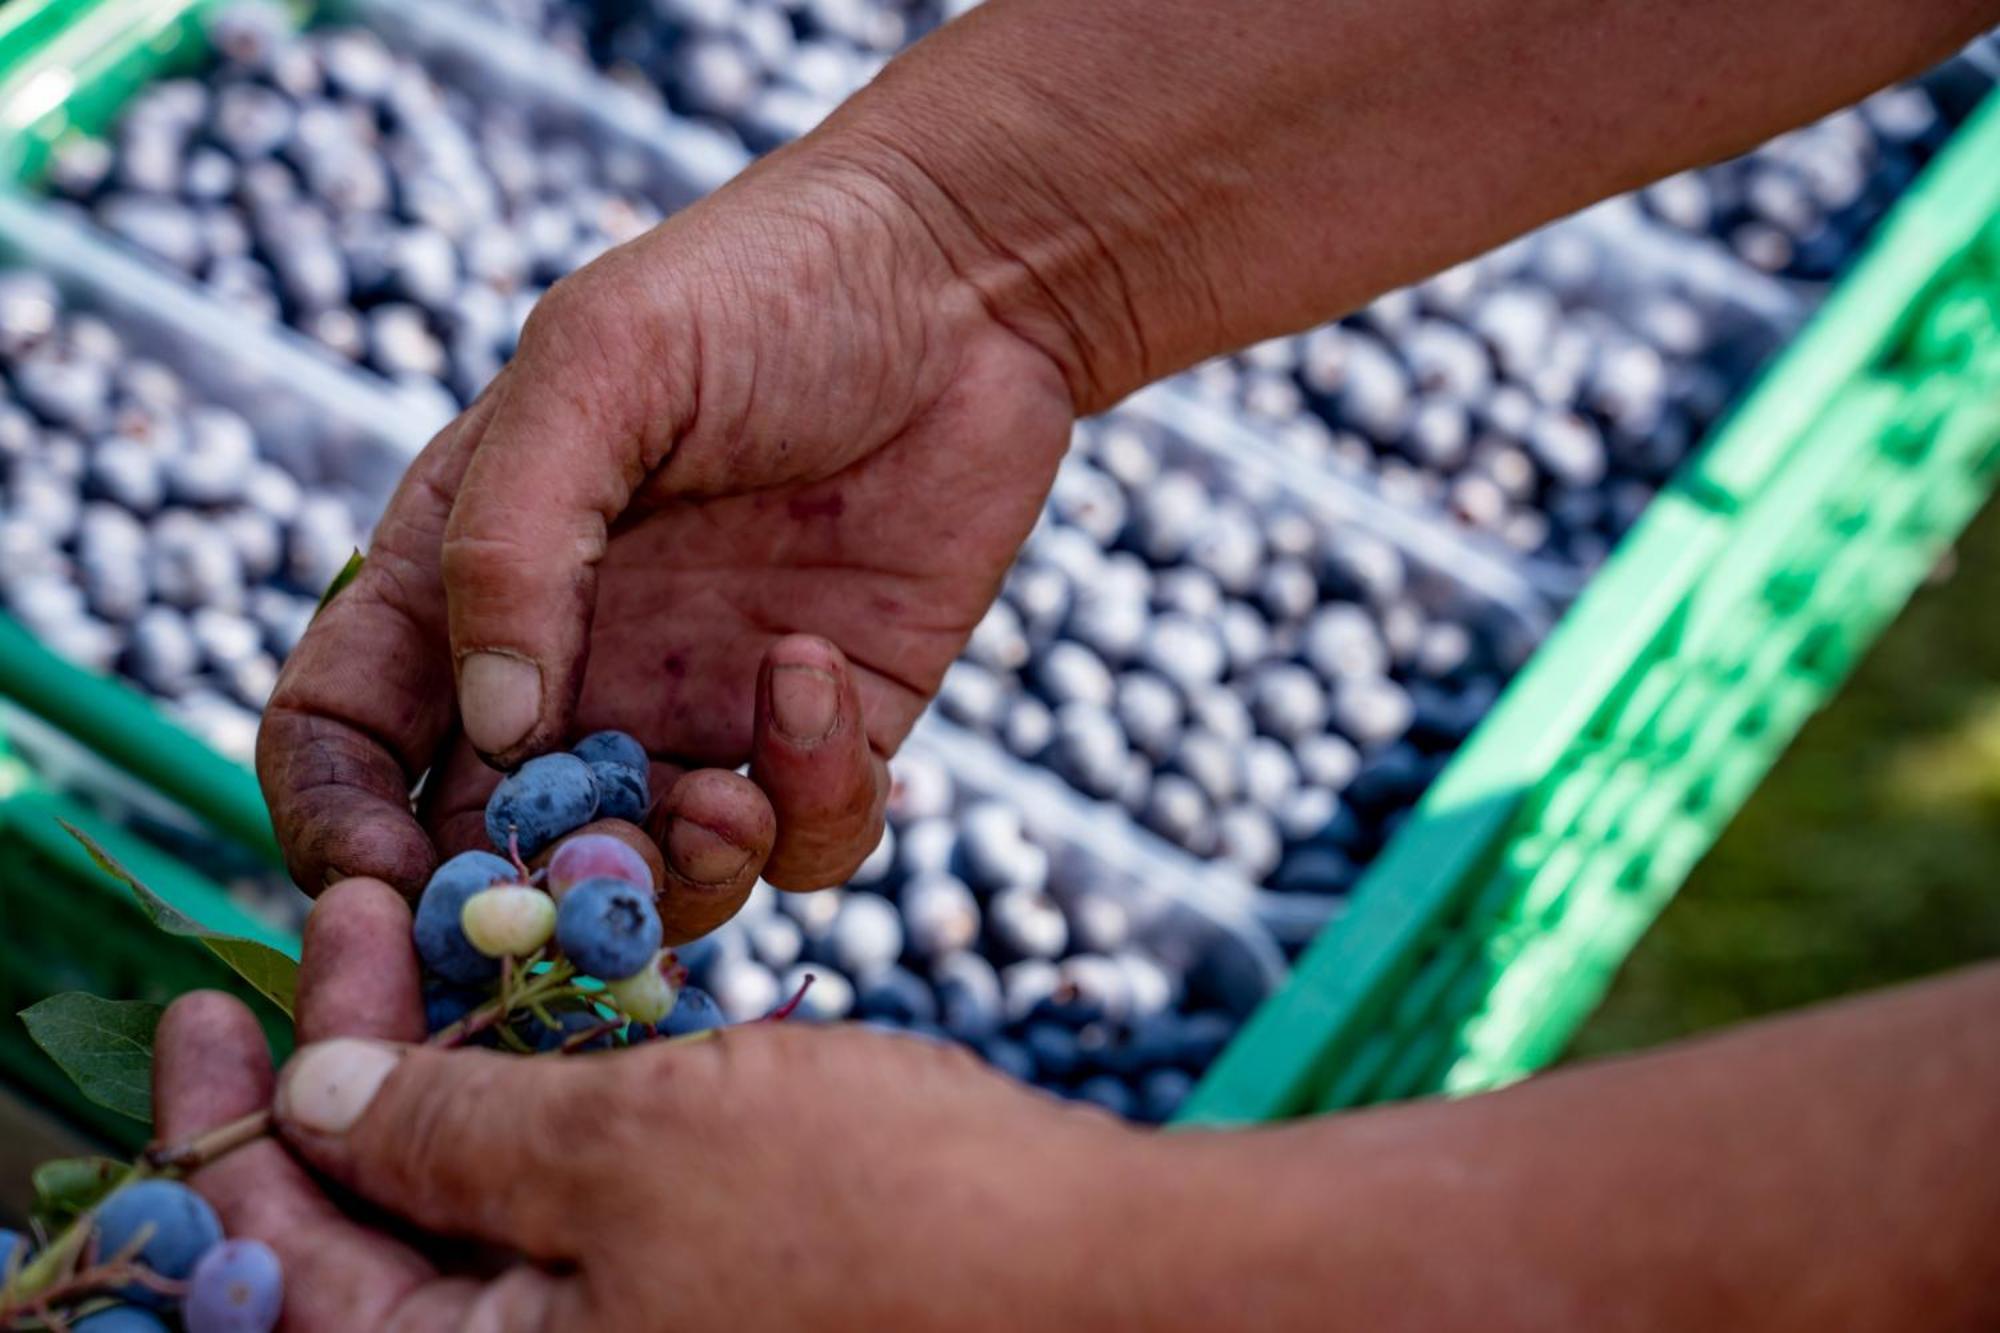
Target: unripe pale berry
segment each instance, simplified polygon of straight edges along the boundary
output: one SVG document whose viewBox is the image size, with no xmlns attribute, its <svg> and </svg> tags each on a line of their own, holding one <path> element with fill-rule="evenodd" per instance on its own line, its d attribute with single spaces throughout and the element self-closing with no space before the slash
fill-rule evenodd
<svg viewBox="0 0 2000 1333">
<path fill-rule="evenodd" d="M 612 1001 L 626 1016 L 638 1022 L 650 1025 L 659 1023 L 673 1011 L 679 995 L 679 968 L 670 952 L 662 951 L 644 968 L 632 976 L 607 983 L 607 990 Z"/>
<path fill-rule="evenodd" d="M 517 885 L 488 887 L 467 900 L 461 911 L 461 927 L 468 941 L 482 953 L 493 958 L 528 956 L 548 942 L 555 930 L 557 911 L 554 901 L 539 889 Z"/>
</svg>

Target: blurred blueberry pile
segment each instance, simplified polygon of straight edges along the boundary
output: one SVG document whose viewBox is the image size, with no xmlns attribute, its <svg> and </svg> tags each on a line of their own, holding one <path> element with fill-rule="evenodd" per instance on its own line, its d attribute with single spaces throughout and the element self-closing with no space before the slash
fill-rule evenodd
<svg viewBox="0 0 2000 1333">
<path fill-rule="evenodd" d="M 798 1016 L 816 1021 L 859 1020 L 966 1044 L 1002 1070 L 1060 1093 L 1153 1123 L 1169 1118 L 1261 994 L 1230 925 L 1184 908 L 1171 915 L 1112 882 L 1072 850 L 1034 837 L 1013 805 L 970 798 L 937 759 L 915 748 L 897 757 L 888 834 L 847 887 L 813 894 L 782 894 L 760 885 L 738 918 L 677 954 L 727 1017 L 738 1022 L 766 1014 L 811 975 Z"/>
<path fill-rule="evenodd" d="M 766 151 L 810 131 L 841 101 L 868 82 L 888 58 L 977 0 L 590 0 L 472 0 L 479 6 L 598 66 L 617 81 L 661 100 L 676 113 L 711 122 L 736 133 L 753 151 Z"/>
<path fill-rule="evenodd" d="M 471 400 L 508 358 L 529 310 L 553 281 L 659 221 L 663 210 L 643 193 L 650 162 L 577 129 L 553 126 L 528 107 L 468 80 L 451 84 L 365 27 L 339 27 L 293 34 L 283 9 L 252 4 L 225 10 L 213 24 L 216 65 L 203 77 L 155 82 L 134 96 L 109 139 L 73 138 L 58 151 L 50 168 L 50 188 L 115 235 L 198 281 L 252 322 L 287 322 L 334 355 L 387 377 L 448 410 Z"/>
<path fill-rule="evenodd" d="M 1223 860 L 1250 881 L 1323 892 L 1344 891 L 1533 648 L 1528 629 L 1511 613 L 1422 566 L 1367 529 L 1316 517 L 1299 495 L 1256 496 L 1160 425 L 1117 411 L 1082 427 L 1040 523 L 938 697 L 944 715 L 1055 771 L 1086 795 L 1118 803 L 1156 833 L 1200 857 Z"/>
<path fill-rule="evenodd" d="M 310 493 L 262 453 L 250 425 L 232 410 L 205 400 L 164 364 L 128 353 L 118 330 L 94 315 L 66 311 L 55 285 L 37 272 L 0 271 L 0 598 L 8 612 L 50 648 L 91 669 L 120 672 L 163 700 L 168 713 L 225 754 L 248 759 L 260 713 L 282 660 L 303 633 L 320 593 L 362 540 L 353 510 L 338 495 Z"/>
</svg>

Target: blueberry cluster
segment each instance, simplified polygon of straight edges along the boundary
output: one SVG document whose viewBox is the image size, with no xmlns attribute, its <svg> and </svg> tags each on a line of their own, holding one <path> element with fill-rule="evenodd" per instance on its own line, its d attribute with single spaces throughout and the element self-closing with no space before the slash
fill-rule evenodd
<svg viewBox="0 0 2000 1333">
<path fill-rule="evenodd" d="M 1116 413 L 1081 429 L 1041 522 L 939 693 L 939 710 L 1025 759 L 1049 766 L 1086 795 L 1116 802 L 1157 833 L 1198 856 L 1224 860 L 1252 880 L 1290 889 L 1343 891 L 1451 752 L 1481 719 L 1531 645 L 1511 616 L 1414 567 L 1397 548 L 1363 528 L 1320 521 L 1293 496 L 1252 497 L 1205 471 L 1152 423 Z"/>
<path fill-rule="evenodd" d="M 529 29 L 598 66 L 615 79 L 663 101 L 676 112 L 733 130 L 755 151 L 766 151 L 812 130 L 839 103 L 870 80 L 888 58 L 975 0 L 470 0 L 474 4 Z"/>
<path fill-rule="evenodd" d="M 650 806 L 648 755 L 635 739 L 620 732 L 600 732 L 585 738 L 570 751 L 533 758 L 499 782 L 485 809 L 486 830 L 499 853 L 469 850 L 438 867 L 419 899 L 412 931 L 425 974 L 427 1017 L 432 1033 L 529 1053 L 594 1050 L 714 1027 L 719 1020 L 706 996 L 682 988 L 687 972 L 662 944 L 663 929 L 656 902 L 664 872 L 657 850 L 638 824 Z"/>
<path fill-rule="evenodd" d="M 1135 901 L 1037 839 L 1010 804 L 968 798 L 930 754 L 907 750 L 896 759 L 889 827 L 881 844 L 843 889 L 784 895 L 760 885 L 736 920 L 679 953 L 692 974 L 731 1019 L 755 1018 L 811 977 L 798 1016 L 827 1021 L 848 1019 L 963 1044 L 1004 1072 L 1067 1097 L 1093 1102 L 1124 1116 L 1155 1124 L 1171 1117 L 1201 1072 L 1234 1033 L 1238 1020 L 1209 964 L 1214 944 L 1185 922 L 1165 926 L 1141 920 Z"/>
<path fill-rule="evenodd" d="M 257 1239 L 225 1239 L 220 1221 L 208 1203 L 188 1187 L 170 1179 L 149 1178 L 122 1185 L 105 1197 L 91 1216 L 91 1265 L 62 1285 L 67 1294 L 53 1313 L 64 1322 L 46 1324 L 83 1333 L 267 1333 L 278 1323 L 283 1301 L 283 1275 L 276 1253 Z M 31 1239 L 19 1232 L 0 1230 L 0 1271 L 10 1284 L 37 1258 Z"/>
<path fill-rule="evenodd" d="M 130 352 L 117 330 L 96 316 L 66 310 L 55 286 L 39 273 L 0 271 L 0 605 L 53 650 L 97 670 L 117 670 L 161 699 L 169 713 L 226 754 L 248 758 L 260 712 L 282 660 L 305 630 L 318 596 L 361 540 L 353 508 L 337 494 L 307 492 L 287 471 L 265 457 L 247 421 L 202 398 L 165 365 Z"/>
<path fill-rule="evenodd" d="M 1515 551 L 1586 571 L 1598 566 L 1753 373 L 1769 339 L 1748 336 L 1719 297 L 1697 295 L 1665 280 L 1637 285 L 1615 248 L 1573 225 L 1494 252 L 1376 300 L 1352 316 L 1301 335 L 1275 339 L 1198 368 L 1187 377 L 1198 394 L 1238 411 L 1308 460 L 1365 480 L 1393 502 L 1447 515 Z"/>
<path fill-rule="evenodd" d="M 134 96 L 109 139 L 74 138 L 59 149 L 50 168 L 50 187 L 105 228 L 201 283 L 249 320 L 289 324 L 341 359 L 378 372 L 430 401 L 447 389 L 447 408 L 470 401 L 509 357 L 528 313 L 547 286 L 606 249 L 647 229 L 663 215 L 642 189 L 652 166 L 636 152 L 553 126 L 496 89 L 447 82 L 364 27 L 340 27 L 294 33 L 282 8 L 252 4 L 225 9 L 213 22 L 218 64 L 203 77 L 156 82 Z"/>
<path fill-rule="evenodd" d="M 1832 280 L 1856 256 L 1878 222 L 1948 136 L 1951 126 L 1933 97 L 1920 83 L 1892 88 L 1804 128 L 1779 137 L 1732 161 L 1667 178 L 1641 191 L 1640 200 L 1651 215 L 1676 229 L 1717 237 L 1747 264 L 1780 277 L 1816 282 Z"/>
</svg>

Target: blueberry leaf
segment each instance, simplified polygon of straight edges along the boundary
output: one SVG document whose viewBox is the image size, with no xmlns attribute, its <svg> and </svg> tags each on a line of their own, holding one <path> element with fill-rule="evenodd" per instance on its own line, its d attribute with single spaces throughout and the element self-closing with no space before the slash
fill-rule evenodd
<svg viewBox="0 0 2000 1333">
<path fill-rule="evenodd" d="M 150 1084 L 154 1033 L 164 1007 L 149 1002 L 108 1000 L 82 992 L 68 992 L 42 1000 L 19 1014 L 31 1038 L 72 1080 L 86 1097 L 108 1108 L 141 1121 L 151 1120 Z"/>
<path fill-rule="evenodd" d="M 78 841 L 98 867 L 128 887 L 156 927 L 169 934 L 198 940 L 289 1017 L 294 1013 L 298 963 L 283 953 L 260 942 L 211 930 L 184 913 L 144 885 L 89 836 L 64 820 L 61 827 Z"/>
<path fill-rule="evenodd" d="M 46 1232 L 53 1233 L 93 1206 L 131 1170 L 125 1163 L 101 1156 L 85 1156 L 50 1160 L 36 1167 L 31 1177 L 35 1197 L 34 1216 Z"/>
<path fill-rule="evenodd" d="M 363 568 L 365 557 L 360 550 L 356 549 L 330 583 L 320 599 L 315 609 L 313 618 L 317 618 L 341 591 L 357 577 Z"/>
</svg>

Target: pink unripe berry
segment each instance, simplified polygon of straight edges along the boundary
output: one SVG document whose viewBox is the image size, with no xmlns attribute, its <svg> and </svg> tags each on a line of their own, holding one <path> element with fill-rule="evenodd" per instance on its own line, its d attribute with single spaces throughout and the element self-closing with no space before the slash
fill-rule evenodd
<svg viewBox="0 0 2000 1333">
<path fill-rule="evenodd" d="M 549 892 L 558 900 L 574 885 L 593 878 L 613 878 L 654 893 L 658 887 L 654 873 L 644 857 L 623 839 L 608 833 L 586 833 L 570 837 L 558 846 L 548 863 L 545 881 Z"/>
<path fill-rule="evenodd" d="M 484 889 L 467 900 L 461 910 L 460 925 L 468 941 L 481 953 L 491 957 L 525 957 L 545 945 L 556 930 L 557 910 L 553 899 L 538 889 L 517 885 L 500 885 Z"/>
</svg>

